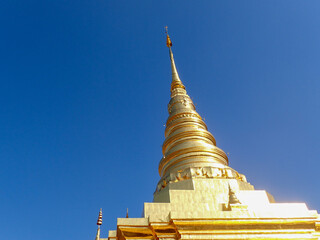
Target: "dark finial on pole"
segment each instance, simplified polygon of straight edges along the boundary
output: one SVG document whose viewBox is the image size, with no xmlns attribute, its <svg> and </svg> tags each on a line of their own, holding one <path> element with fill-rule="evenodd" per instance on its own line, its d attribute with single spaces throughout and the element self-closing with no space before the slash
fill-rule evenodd
<svg viewBox="0 0 320 240">
<path fill-rule="evenodd" d="M 98 226 L 102 225 L 102 209 L 101 207 L 98 218 L 97 223 Z"/>
</svg>

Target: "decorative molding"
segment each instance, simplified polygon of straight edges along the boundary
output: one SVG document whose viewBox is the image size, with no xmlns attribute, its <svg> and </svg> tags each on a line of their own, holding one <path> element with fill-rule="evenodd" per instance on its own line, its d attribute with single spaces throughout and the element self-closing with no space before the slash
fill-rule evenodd
<svg viewBox="0 0 320 240">
<path fill-rule="evenodd" d="M 230 168 L 207 167 L 191 167 L 183 170 L 172 173 L 169 174 L 161 178 L 157 185 L 156 191 L 154 192 L 159 192 L 164 188 L 170 183 L 177 182 L 189 179 L 201 178 L 204 179 L 235 179 L 239 180 L 243 182 L 247 182 L 246 177 L 242 174 L 240 174 L 234 170 Z"/>
</svg>

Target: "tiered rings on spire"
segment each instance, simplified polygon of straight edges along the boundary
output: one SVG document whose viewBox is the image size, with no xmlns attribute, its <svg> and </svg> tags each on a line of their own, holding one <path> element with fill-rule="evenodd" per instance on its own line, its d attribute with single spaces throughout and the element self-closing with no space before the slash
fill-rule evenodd
<svg viewBox="0 0 320 240">
<path fill-rule="evenodd" d="M 216 141 L 212 134 L 207 130 L 207 126 L 203 121 L 200 115 L 196 112 L 194 104 L 188 95 L 184 86 L 178 74 L 174 60 L 173 54 L 171 49 L 172 43 L 169 36 L 167 34 L 167 45 L 169 49 L 172 71 L 171 95 L 171 99 L 168 105 L 169 116 L 166 124 L 165 137 L 166 137 L 162 147 L 163 153 L 163 157 L 159 165 L 159 171 L 161 178 L 171 172 L 180 171 L 189 167 L 205 167 L 221 165 L 228 165 L 228 158 L 224 151 L 216 147 Z"/>
<path fill-rule="evenodd" d="M 166 123 L 165 138 L 162 148 L 163 156 L 159 164 L 159 173 L 161 178 L 157 186 L 156 192 L 160 191 L 170 183 L 194 178 L 220 178 L 239 179 L 246 182 L 245 176 L 238 173 L 228 166 L 228 158 L 224 151 L 216 146 L 216 141 L 212 134 L 208 131 L 206 125 L 198 113 L 192 101 L 188 95 L 186 89 L 181 80 L 177 71 L 173 55 L 171 48 L 172 44 L 171 40 L 167 32 L 167 45 L 169 49 L 172 71 L 171 95 L 171 99 L 168 105 L 169 116 Z"/>
<path fill-rule="evenodd" d="M 98 218 L 97 223 L 98 227 L 96 236 L 95 240 L 100 240 L 100 227 L 102 224 L 102 209 L 100 209 Z"/>
<path fill-rule="evenodd" d="M 97 225 L 99 226 L 102 225 L 102 209 L 100 209 L 99 214 L 97 221 Z"/>
</svg>

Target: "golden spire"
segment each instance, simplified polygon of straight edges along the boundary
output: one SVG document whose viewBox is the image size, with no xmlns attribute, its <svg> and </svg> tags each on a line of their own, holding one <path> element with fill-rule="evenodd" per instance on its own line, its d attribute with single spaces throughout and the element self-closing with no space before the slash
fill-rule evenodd
<svg viewBox="0 0 320 240">
<path fill-rule="evenodd" d="M 169 49 L 172 71 L 171 98 L 168 107 L 169 116 L 166 123 L 165 135 L 165 139 L 162 146 L 163 157 L 159 164 L 159 173 L 161 178 L 157 185 L 155 195 L 171 183 L 188 179 L 197 178 L 220 178 L 237 179 L 246 182 L 245 176 L 237 172 L 228 166 L 228 158 L 224 151 L 216 146 L 216 141 L 212 134 L 208 131 L 206 125 L 198 113 L 183 84 L 178 74 L 171 49 L 172 43 L 166 28 L 167 42 Z"/>
<path fill-rule="evenodd" d="M 172 42 L 169 36 L 168 32 L 168 28 L 166 25 L 165 30 L 166 28 L 167 42 L 167 46 L 169 49 L 169 54 L 171 62 L 172 74 L 171 93 L 171 97 L 172 97 L 179 92 L 183 93 L 186 94 L 185 87 L 182 83 L 178 74 L 174 60 L 174 59 L 171 47 L 172 47 Z"/>
<path fill-rule="evenodd" d="M 165 138 L 162 149 L 163 153 L 163 157 L 159 165 L 159 173 L 162 178 L 162 180 L 172 173 L 178 172 L 191 167 L 197 167 L 228 166 L 228 157 L 222 150 L 217 147 L 215 139 L 211 133 L 207 131 L 207 127 L 201 117 L 196 111 L 194 104 L 188 95 L 184 86 L 178 74 L 175 64 L 173 54 L 171 49 L 172 43 L 166 27 L 167 43 L 168 44 L 172 70 L 171 99 L 168 105 L 169 116 L 166 123 Z"/>
<path fill-rule="evenodd" d="M 96 236 L 95 240 L 100 240 L 100 227 L 98 227 Z"/>
</svg>

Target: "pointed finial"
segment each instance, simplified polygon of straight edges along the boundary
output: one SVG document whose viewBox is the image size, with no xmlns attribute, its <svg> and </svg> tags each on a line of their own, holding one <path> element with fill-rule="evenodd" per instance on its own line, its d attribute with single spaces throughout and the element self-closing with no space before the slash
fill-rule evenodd
<svg viewBox="0 0 320 240">
<path fill-rule="evenodd" d="M 166 25 L 165 30 L 166 30 L 165 32 L 167 36 L 167 42 L 166 44 L 169 49 L 169 53 L 171 62 L 172 74 L 171 95 L 171 98 L 179 93 L 186 94 L 185 88 L 180 79 L 175 65 L 173 54 L 171 49 L 172 45 L 171 39 L 170 38 L 168 34 L 168 28 Z"/>
<path fill-rule="evenodd" d="M 102 208 L 100 208 L 99 214 L 97 222 L 98 227 L 96 236 L 95 240 L 100 240 L 100 227 L 102 224 Z"/>
<path fill-rule="evenodd" d="M 126 218 L 129 218 L 128 212 L 128 208 L 127 207 Z"/>
<path fill-rule="evenodd" d="M 166 44 L 168 48 L 171 48 L 172 47 L 172 43 L 168 33 L 168 28 L 169 27 L 165 26 L 165 32 L 167 36 L 167 40 Z"/>
<path fill-rule="evenodd" d="M 98 226 L 102 225 L 102 208 L 100 208 L 99 214 L 98 218 L 97 223 Z"/>
<path fill-rule="evenodd" d="M 241 203 L 237 197 L 235 193 L 232 189 L 230 185 L 231 184 L 228 184 L 229 192 L 229 205 L 232 204 L 241 204 Z"/>
</svg>

